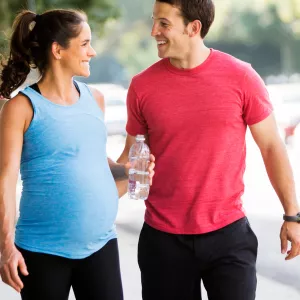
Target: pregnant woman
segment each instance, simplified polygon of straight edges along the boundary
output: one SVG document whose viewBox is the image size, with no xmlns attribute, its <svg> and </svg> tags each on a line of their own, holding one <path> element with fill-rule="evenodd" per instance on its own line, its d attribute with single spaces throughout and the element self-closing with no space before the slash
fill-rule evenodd
<svg viewBox="0 0 300 300">
<path fill-rule="evenodd" d="M 100 92 L 74 80 L 74 76 L 90 76 L 90 61 L 96 54 L 91 45 L 91 31 L 85 14 L 81 11 L 69 10 L 51 10 L 38 15 L 30 11 L 22 11 L 14 20 L 9 57 L 1 73 L 0 95 L 5 98 L 10 98 L 11 93 L 23 84 L 32 68 L 37 68 L 41 76 L 38 82 L 26 88 L 5 103 L 0 116 L 0 240 L 1 262 L 0 269 L 2 280 L 19 292 L 24 300 L 67 300 L 72 285 L 77 300 L 122 300 L 123 296 L 119 265 L 118 248 L 114 223 L 117 212 L 119 196 L 125 193 L 128 171 L 127 165 L 116 164 L 106 157 L 106 129 L 104 123 L 104 98 Z M 19 218 L 15 229 L 16 193 L 16 184 L 20 169 L 23 185 Z M 150 177 L 152 179 L 154 163 L 149 164 Z"/>
</svg>

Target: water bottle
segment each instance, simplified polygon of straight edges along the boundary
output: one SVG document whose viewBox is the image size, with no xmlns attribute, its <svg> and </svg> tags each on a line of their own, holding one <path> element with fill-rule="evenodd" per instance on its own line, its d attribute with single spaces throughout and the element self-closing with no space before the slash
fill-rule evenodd
<svg viewBox="0 0 300 300">
<path fill-rule="evenodd" d="M 131 147 L 129 153 L 129 161 L 130 163 L 129 176 L 128 193 L 129 199 L 140 200 L 146 200 L 148 197 L 150 187 L 149 182 L 149 172 L 147 171 L 150 159 L 150 152 L 149 148 L 145 142 L 144 144 L 145 138 L 143 135 L 136 135 L 136 141 Z"/>
</svg>

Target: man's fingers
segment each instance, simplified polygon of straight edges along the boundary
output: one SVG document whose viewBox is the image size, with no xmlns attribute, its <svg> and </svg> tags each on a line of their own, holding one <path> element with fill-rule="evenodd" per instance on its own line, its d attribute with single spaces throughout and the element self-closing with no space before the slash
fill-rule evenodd
<svg viewBox="0 0 300 300">
<path fill-rule="evenodd" d="M 292 241 L 292 245 L 291 249 L 285 259 L 286 260 L 290 260 L 294 258 L 299 255 L 300 251 L 300 249 L 299 244 L 297 244 L 293 242 Z"/>
<path fill-rule="evenodd" d="M 152 183 L 153 179 L 152 179 L 155 173 L 154 170 L 155 165 L 154 161 L 155 159 L 153 155 L 151 153 L 150 158 L 150 162 L 148 167 L 149 177 L 149 183 L 151 187 Z"/>
<path fill-rule="evenodd" d="M 153 171 L 149 174 L 150 178 L 150 185 L 152 185 L 152 183 L 153 179 L 152 179 L 155 173 L 155 171 Z"/>
<path fill-rule="evenodd" d="M 148 169 L 150 170 L 148 171 L 152 171 L 154 169 L 155 165 L 154 161 L 153 163 L 152 161 L 149 165 Z"/>
<path fill-rule="evenodd" d="M 280 236 L 281 242 L 281 253 L 284 254 L 287 252 L 288 248 L 288 241 L 286 232 L 283 227 L 281 230 Z"/>
<path fill-rule="evenodd" d="M 284 254 L 287 252 L 288 248 L 288 240 L 286 238 L 282 238 L 281 241 L 281 253 Z"/>
</svg>

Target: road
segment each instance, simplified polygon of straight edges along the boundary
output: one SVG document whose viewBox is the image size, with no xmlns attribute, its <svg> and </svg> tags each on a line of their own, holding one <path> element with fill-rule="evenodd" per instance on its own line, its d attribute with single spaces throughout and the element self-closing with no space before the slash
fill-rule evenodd
<svg viewBox="0 0 300 300">
<path fill-rule="evenodd" d="M 280 203 L 271 186 L 268 180 L 260 154 L 252 139 L 248 135 L 247 142 L 248 153 L 247 158 L 247 167 L 245 177 L 246 190 L 244 197 L 244 205 L 251 224 L 258 237 L 259 243 L 259 250 L 257 266 L 258 278 L 257 300 L 280 300 L 284 299 L 295 300 L 300 300 L 300 257 L 288 262 L 284 261 L 284 257 L 280 252 L 279 232 L 282 222 L 281 220 L 283 212 Z M 128 200 L 125 195 L 120 201 L 118 217 L 116 222 L 119 236 L 120 257 L 125 299 L 126 300 L 141 300 L 140 275 L 136 260 L 137 252 L 136 253 L 139 232 L 143 222 L 144 206 L 143 202 Z M 114 159 L 121 153 L 124 141 L 123 137 L 110 137 L 108 144 L 108 155 Z M 297 151 L 289 151 L 290 156 L 294 169 L 297 188 L 300 186 L 300 165 L 299 156 Z M 20 299 L 18 294 L 0 282 L 0 300 L 15 300 Z M 203 300 L 207 299 L 205 291 L 202 286 Z M 75 300 L 72 291 L 68 300 Z"/>
</svg>

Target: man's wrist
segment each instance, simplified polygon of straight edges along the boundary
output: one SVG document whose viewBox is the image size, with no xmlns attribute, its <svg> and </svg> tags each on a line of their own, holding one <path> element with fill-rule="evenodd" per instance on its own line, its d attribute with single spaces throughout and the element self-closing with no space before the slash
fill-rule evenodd
<svg viewBox="0 0 300 300">
<path fill-rule="evenodd" d="M 300 223 L 300 212 L 296 213 L 298 214 L 290 215 L 284 214 L 283 216 L 283 220 L 287 222 L 295 222 Z"/>
<path fill-rule="evenodd" d="M 289 205 L 284 205 L 284 214 L 287 216 L 293 216 L 297 215 L 300 211 L 300 208 L 296 199 L 292 200 L 294 201 L 288 201 L 290 202 Z"/>
<path fill-rule="evenodd" d="M 126 168 L 126 165 L 120 164 L 116 164 L 112 166 L 111 167 L 111 172 L 113 176 L 115 181 L 120 181 L 129 179 L 128 178 L 129 170 L 130 169 Z"/>
</svg>

